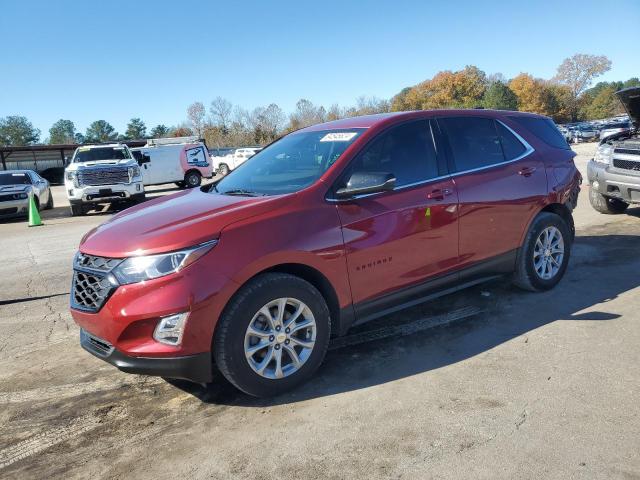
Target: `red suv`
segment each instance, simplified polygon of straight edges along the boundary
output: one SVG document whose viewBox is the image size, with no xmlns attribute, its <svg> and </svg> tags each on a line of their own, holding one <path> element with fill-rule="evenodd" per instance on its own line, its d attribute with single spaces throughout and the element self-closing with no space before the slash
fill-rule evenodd
<svg viewBox="0 0 640 480">
<path fill-rule="evenodd" d="M 295 131 L 270 145 L 216 184 L 153 200 L 122 212 L 84 236 L 75 260 L 70 312 L 81 328 L 81 346 L 123 371 L 210 382 L 214 365 L 239 389 L 256 397 L 276 394 L 307 380 L 321 364 L 331 336 L 342 335 L 355 325 L 502 274 L 512 274 L 515 284 L 527 290 L 547 290 L 558 284 L 567 267 L 574 234 L 572 214 L 582 180 L 573 162 L 574 154 L 550 119 L 536 115 L 504 111 L 472 110 L 443 110 L 383 114 L 339 120 Z"/>
</svg>

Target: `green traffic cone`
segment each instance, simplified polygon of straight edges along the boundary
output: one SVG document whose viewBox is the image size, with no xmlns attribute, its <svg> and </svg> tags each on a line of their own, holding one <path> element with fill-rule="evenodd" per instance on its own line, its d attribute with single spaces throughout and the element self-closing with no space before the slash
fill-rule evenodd
<svg viewBox="0 0 640 480">
<path fill-rule="evenodd" d="M 29 222 L 28 227 L 36 226 L 41 226 L 42 222 L 37 208 L 35 202 L 33 194 L 29 195 Z"/>
</svg>

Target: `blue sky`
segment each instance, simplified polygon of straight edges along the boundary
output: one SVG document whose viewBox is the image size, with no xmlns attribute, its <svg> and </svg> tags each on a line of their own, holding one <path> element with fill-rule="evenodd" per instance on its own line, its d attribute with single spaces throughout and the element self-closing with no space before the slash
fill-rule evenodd
<svg viewBox="0 0 640 480">
<path fill-rule="evenodd" d="M 508 78 L 524 71 L 549 79 L 563 59 L 575 53 L 607 54 L 614 66 L 601 80 L 621 80 L 640 75 L 640 55 L 635 44 L 640 23 L 640 0 L 618 0 L 615 5 L 600 1 L 517 2 L 479 1 L 262 1 L 51 1 L 3 0 L 0 12 L 0 117 L 16 114 L 25 115 L 47 136 L 50 125 L 60 118 L 71 119 L 82 133 L 93 119 L 106 119 L 121 133 L 132 116 L 140 116 L 150 128 L 159 123 L 174 125 L 186 119 L 186 106 L 195 101 L 209 102 L 218 95 L 246 108 L 277 102 L 288 113 L 300 97 L 318 104 L 352 104 L 359 95 L 386 98 L 445 69 L 456 70 L 472 63 L 488 73 L 501 72 Z"/>
</svg>

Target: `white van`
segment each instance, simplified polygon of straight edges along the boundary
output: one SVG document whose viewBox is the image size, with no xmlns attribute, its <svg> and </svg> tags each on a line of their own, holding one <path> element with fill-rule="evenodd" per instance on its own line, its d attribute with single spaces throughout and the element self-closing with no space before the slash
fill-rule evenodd
<svg viewBox="0 0 640 480">
<path fill-rule="evenodd" d="M 179 137 L 177 138 L 149 139 L 144 147 L 132 148 L 131 152 L 138 162 L 141 168 L 144 185 L 152 185 L 174 183 L 180 187 L 194 188 L 200 185 L 202 178 L 212 178 L 213 170 L 206 146 L 195 137 Z"/>
</svg>

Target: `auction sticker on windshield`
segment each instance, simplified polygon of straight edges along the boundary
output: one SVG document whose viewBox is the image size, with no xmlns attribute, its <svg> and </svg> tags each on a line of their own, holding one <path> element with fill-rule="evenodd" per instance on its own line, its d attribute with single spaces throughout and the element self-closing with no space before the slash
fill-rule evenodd
<svg viewBox="0 0 640 480">
<path fill-rule="evenodd" d="M 320 142 L 347 142 L 354 138 L 357 134 L 357 132 L 333 132 L 327 134 L 320 139 Z"/>
</svg>

